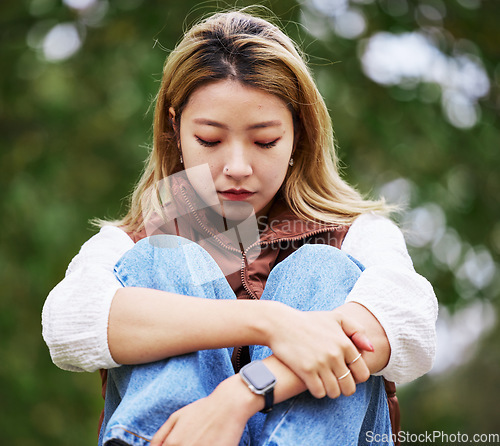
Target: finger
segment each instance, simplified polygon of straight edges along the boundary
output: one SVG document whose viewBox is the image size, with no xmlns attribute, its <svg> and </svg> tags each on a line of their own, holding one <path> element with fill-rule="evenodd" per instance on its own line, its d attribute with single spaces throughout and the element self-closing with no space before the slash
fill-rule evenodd
<svg viewBox="0 0 500 446">
<path fill-rule="evenodd" d="M 347 364 L 352 373 L 352 375 L 356 383 L 366 382 L 370 376 L 370 372 L 362 356 L 359 356 L 357 360 L 353 362 Z"/>
<path fill-rule="evenodd" d="M 342 332 L 342 337 L 338 342 L 337 349 L 332 352 L 328 369 L 324 371 L 321 375 L 327 394 L 331 398 L 337 398 L 341 393 L 347 396 L 352 394 L 355 392 L 356 388 L 355 378 L 351 376 L 351 371 L 346 364 L 348 358 L 354 358 L 358 353 L 358 351 L 351 340 L 346 336 L 345 332 Z"/>
<path fill-rule="evenodd" d="M 337 375 L 337 380 L 341 393 L 346 396 L 349 396 L 355 393 L 356 387 L 355 381 L 353 377 L 350 369 L 345 365 L 343 373 Z"/>
<path fill-rule="evenodd" d="M 325 397 L 327 393 L 324 385 L 322 380 L 318 374 L 309 374 L 304 378 L 302 378 L 312 396 L 319 399 Z"/>
<path fill-rule="evenodd" d="M 374 352 L 374 348 L 369 339 L 365 334 L 360 332 L 356 332 L 351 336 L 350 337 L 352 341 L 356 346 L 359 349 L 371 352 Z"/>
<path fill-rule="evenodd" d="M 341 325 L 344 332 L 352 341 L 358 349 L 374 352 L 374 348 L 366 334 L 363 326 L 349 319 L 341 319 Z"/>
<path fill-rule="evenodd" d="M 335 375 L 334 375 L 330 369 L 328 372 L 329 373 L 322 376 L 323 385 L 326 391 L 327 396 L 330 398 L 338 398 L 342 392 L 341 393 L 340 384 Z"/>
<path fill-rule="evenodd" d="M 362 353 L 358 351 L 355 357 L 351 360 L 346 363 L 347 366 L 349 367 L 354 364 L 359 360 L 361 359 L 362 355 Z"/>
<path fill-rule="evenodd" d="M 161 427 L 156 433 L 153 437 L 151 441 L 150 446 L 161 446 L 173 428 L 175 424 L 175 421 L 173 416 L 171 416 Z"/>
<path fill-rule="evenodd" d="M 347 396 L 354 393 L 356 389 L 355 382 L 351 370 L 346 366 L 347 358 L 353 358 L 356 353 L 358 353 L 352 342 L 343 334 L 345 340 L 339 343 L 336 353 L 332 355 L 330 362 L 329 367 L 322 371 L 321 375 L 327 394 L 331 398 L 337 398 L 341 393 Z"/>
</svg>

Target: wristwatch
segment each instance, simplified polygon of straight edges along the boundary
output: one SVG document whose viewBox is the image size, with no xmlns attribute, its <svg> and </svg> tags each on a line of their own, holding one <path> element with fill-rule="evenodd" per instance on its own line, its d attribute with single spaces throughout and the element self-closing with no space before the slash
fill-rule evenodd
<svg viewBox="0 0 500 446">
<path fill-rule="evenodd" d="M 244 382 L 248 385 L 249 389 L 254 393 L 258 395 L 263 395 L 265 399 L 265 407 L 260 411 L 263 413 L 267 413 L 272 410 L 274 403 L 274 388 L 276 384 L 276 378 L 264 363 L 260 360 L 256 360 L 244 366 L 239 373 Z"/>
</svg>

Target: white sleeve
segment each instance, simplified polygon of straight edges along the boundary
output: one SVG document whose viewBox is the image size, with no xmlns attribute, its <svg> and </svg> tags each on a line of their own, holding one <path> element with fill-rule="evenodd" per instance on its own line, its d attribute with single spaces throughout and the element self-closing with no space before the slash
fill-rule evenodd
<svg viewBox="0 0 500 446">
<path fill-rule="evenodd" d="M 107 334 L 109 311 L 115 292 L 122 286 L 114 275 L 114 266 L 124 253 L 135 245 L 126 233 L 117 227 L 106 226 L 85 243 L 69 265 L 64 278 L 48 295 L 42 311 L 42 333 L 54 363 L 63 370 L 92 372 L 102 368 L 111 368 L 119 366 L 112 358 L 109 350 Z"/>
<path fill-rule="evenodd" d="M 387 366 L 377 374 L 397 383 L 409 382 L 423 375 L 431 369 L 435 354 L 436 338 L 437 300 L 432 287 L 426 279 L 415 272 L 411 259 L 408 253 L 402 232 L 387 218 L 371 214 L 364 214 L 356 219 L 350 228 L 342 245 L 342 250 L 356 259 L 364 265 L 365 269 L 349 295 L 347 301 L 357 302 L 369 310 L 377 319 L 385 331 L 391 347 L 391 355 Z"/>
</svg>

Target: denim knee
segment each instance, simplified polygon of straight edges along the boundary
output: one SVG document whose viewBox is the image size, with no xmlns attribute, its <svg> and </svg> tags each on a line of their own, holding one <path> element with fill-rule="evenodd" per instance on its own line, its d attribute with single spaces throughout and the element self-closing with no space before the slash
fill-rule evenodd
<svg viewBox="0 0 500 446">
<path fill-rule="evenodd" d="M 234 298 L 234 294 L 230 288 L 221 270 L 215 261 L 205 249 L 196 243 L 182 237 L 171 235 L 155 235 L 141 240 L 119 260 L 115 267 L 115 275 L 123 286 L 151 288 L 186 295 L 211 298 Z"/>
<path fill-rule="evenodd" d="M 360 264 L 342 251 L 329 245 L 319 245 L 306 244 L 300 248 L 276 266 L 271 272 L 267 281 L 265 289 L 261 299 L 276 300 L 303 311 L 316 311 L 331 310 L 344 303 L 347 296 L 361 274 L 362 268 Z"/>
<path fill-rule="evenodd" d="M 336 268 L 340 267 L 345 268 L 352 274 L 357 275 L 364 270 L 363 265 L 358 261 L 348 254 L 337 248 L 326 244 L 304 244 L 284 260 L 282 263 L 290 263 L 307 264 L 314 267 L 324 267 L 325 264 L 332 265 Z"/>
</svg>

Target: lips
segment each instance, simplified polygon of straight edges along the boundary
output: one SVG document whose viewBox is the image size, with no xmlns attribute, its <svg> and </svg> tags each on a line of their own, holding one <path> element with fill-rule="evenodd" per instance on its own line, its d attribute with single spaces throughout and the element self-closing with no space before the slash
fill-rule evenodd
<svg viewBox="0 0 500 446">
<path fill-rule="evenodd" d="M 236 189 L 232 188 L 227 190 L 221 191 L 218 193 L 228 200 L 237 201 L 243 201 L 249 198 L 255 194 L 255 192 L 249 191 L 245 189 Z"/>
</svg>

